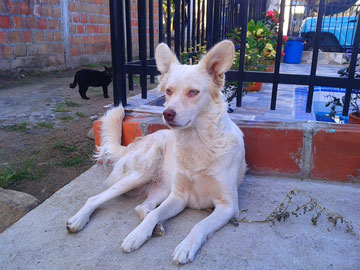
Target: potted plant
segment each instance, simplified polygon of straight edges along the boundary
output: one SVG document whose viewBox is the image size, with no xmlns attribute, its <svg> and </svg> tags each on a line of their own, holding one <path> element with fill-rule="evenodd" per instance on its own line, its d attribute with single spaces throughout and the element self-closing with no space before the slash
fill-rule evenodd
<svg viewBox="0 0 360 270">
<path fill-rule="evenodd" d="M 349 119 L 348 123 L 351 124 L 360 124 L 360 107 L 358 103 L 360 100 L 360 90 L 353 89 L 350 98 L 350 103 L 352 111 L 353 112 L 349 114 Z M 329 101 L 325 106 L 328 107 L 330 106 L 330 110 L 329 117 L 333 119 L 335 122 L 339 122 L 338 118 L 336 117 L 337 111 L 337 107 L 343 107 L 345 100 L 345 96 L 344 96 L 340 98 L 332 95 L 328 95 Z"/>
</svg>

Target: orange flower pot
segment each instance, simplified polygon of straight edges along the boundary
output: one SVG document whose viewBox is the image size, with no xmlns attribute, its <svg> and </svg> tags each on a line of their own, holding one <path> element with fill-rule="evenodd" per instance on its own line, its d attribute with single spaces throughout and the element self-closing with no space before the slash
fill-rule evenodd
<svg viewBox="0 0 360 270">
<path fill-rule="evenodd" d="M 263 83 L 261 82 L 254 82 L 247 86 L 247 90 L 250 91 L 260 91 L 262 87 Z"/>
</svg>

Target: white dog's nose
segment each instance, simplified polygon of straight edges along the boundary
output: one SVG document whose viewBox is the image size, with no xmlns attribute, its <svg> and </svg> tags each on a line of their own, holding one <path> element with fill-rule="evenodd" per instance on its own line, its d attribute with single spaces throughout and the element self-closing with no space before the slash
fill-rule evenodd
<svg viewBox="0 0 360 270">
<path fill-rule="evenodd" d="M 176 115 L 176 112 L 174 110 L 170 109 L 166 109 L 163 113 L 163 115 L 166 121 L 170 122 L 173 121 Z"/>
</svg>

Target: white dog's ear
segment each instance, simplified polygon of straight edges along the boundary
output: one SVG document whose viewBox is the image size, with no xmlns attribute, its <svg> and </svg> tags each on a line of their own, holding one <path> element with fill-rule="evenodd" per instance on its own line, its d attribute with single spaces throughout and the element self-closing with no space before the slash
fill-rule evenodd
<svg viewBox="0 0 360 270">
<path fill-rule="evenodd" d="M 232 42 L 228 40 L 224 40 L 212 48 L 204 57 L 199 63 L 205 68 L 207 72 L 215 78 L 223 74 L 228 71 L 231 67 L 233 62 L 235 51 L 234 46 Z"/>
<path fill-rule="evenodd" d="M 179 62 L 176 57 L 171 51 L 169 47 L 164 43 L 160 43 L 157 47 L 156 49 L 155 56 L 157 68 L 160 72 L 162 75 L 168 72 L 172 64 L 179 64 Z"/>
</svg>

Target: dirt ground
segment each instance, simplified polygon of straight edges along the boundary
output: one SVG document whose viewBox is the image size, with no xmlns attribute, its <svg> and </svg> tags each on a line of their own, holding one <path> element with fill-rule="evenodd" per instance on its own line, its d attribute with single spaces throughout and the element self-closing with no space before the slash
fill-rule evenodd
<svg viewBox="0 0 360 270">
<path fill-rule="evenodd" d="M 94 147 L 94 141 L 86 136 L 92 127 L 93 118 L 103 115 L 104 111 L 103 106 L 113 103 L 112 88 L 112 83 L 109 87 L 110 99 L 104 99 L 101 87 L 90 88 L 87 93 L 90 100 L 81 99 L 77 89 L 69 89 L 69 84 L 73 79 L 76 70 L 30 74 L 9 74 L 0 76 L 0 187 L 21 191 L 33 195 L 42 202 L 55 192 L 92 166 L 95 162 L 92 158 Z M 140 90 L 138 80 L 135 78 L 135 90 L 128 95 L 138 94 Z M 91 68 L 102 70 L 102 66 L 92 66 Z"/>
</svg>

